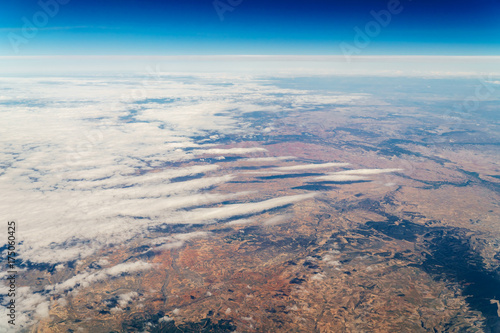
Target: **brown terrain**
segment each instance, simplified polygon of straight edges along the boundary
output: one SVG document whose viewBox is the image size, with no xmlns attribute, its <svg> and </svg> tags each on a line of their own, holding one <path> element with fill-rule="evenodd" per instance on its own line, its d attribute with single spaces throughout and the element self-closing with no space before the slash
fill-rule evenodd
<svg viewBox="0 0 500 333">
<path fill-rule="evenodd" d="M 497 308 L 500 297 L 500 216 L 499 201 L 500 179 L 498 129 L 494 124 L 477 124 L 464 121 L 459 124 L 421 111 L 376 106 L 366 118 L 366 108 L 333 108 L 327 111 L 302 112 L 278 118 L 254 119 L 259 126 L 273 128 L 270 132 L 245 139 L 234 137 L 217 148 L 265 147 L 268 153 L 256 153 L 251 157 L 294 156 L 291 160 L 262 161 L 230 160 L 216 162 L 223 166 L 212 175 L 236 174 L 231 182 L 209 190 L 212 194 L 251 191 L 230 203 L 257 201 L 287 195 L 315 193 L 313 198 L 260 213 L 208 224 L 179 224 L 169 221 L 144 237 L 110 247 L 74 265 L 70 271 L 34 271 L 24 276 L 26 286 L 38 283 L 40 290 L 46 285 L 62 282 L 106 258 L 108 266 L 140 260 L 154 264 L 154 269 L 126 274 L 79 288 L 50 309 L 50 316 L 31 328 L 31 332 L 456 332 L 500 332 L 500 319 Z M 369 175 L 367 181 L 322 181 L 315 178 L 329 172 L 354 169 L 386 169 L 402 169 L 394 172 Z M 206 236 L 186 240 L 183 246 L 158 250 L 149 246 L 155 238 L 199 231 L 207 232 Z M 348 162 L 350 167 L 275 172 L 276 167 L 329 162 Z M 203 159 L 186 163 L 203 165 Z M 129 292 L 129 299 L 119 297 Z"/>
</svg>

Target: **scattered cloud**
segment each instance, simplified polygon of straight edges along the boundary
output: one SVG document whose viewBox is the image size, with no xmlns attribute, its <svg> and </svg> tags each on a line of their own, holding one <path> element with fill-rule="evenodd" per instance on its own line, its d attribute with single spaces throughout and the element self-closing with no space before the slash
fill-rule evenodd
<svg viewBox="0 0 500 333">
<path fill-rule="evenodd" d="M 314 169 L 332 168 L 335 167 L 342 167 L 350 165 L 350 163 L 324 163 L 320 164 L 305 164 L 301 165 L 287 166 L 275 168 L 276 170 L 285 171 L 305 170 Z"/>
<path fill-rule="evenodd" d="M 138 297 L 139 296 L 137 292 L 129 292 L 128 293 L 120 294 L 117 302 L 121 308 L 126 307 L 133 299 Z"/>
<path fill-rule="evenodd" d="M 255 220 L 253 219 L 237 219 L 232 221 L 231 221 L 226 224 L 229 225 L 240 225 L 249 224 L 255 222 Z"/>
<path fill-rule="evenodd" d="M 391 168 L 386 169 L 359 169 L 340 171 L 333 174 L 342 175 L 372 175 L 376 174 L 387 173 L 403 171 L 403 169 L 393 168 Z"/>
<path fill-rule="evenodd" d="M 326 175 L 315 177 L 316 180 L 327 181 L 334 181 L 343 182 L 368 180 L 367 176 L 388 173 L 404 171 L 403 169 L 393 168 L 389 168 L 385 169 L 359 169 L 347 170 L 330 173 Z"/>
<path fill-rule="evenodd" d="M 91 283 L 104 281 L 110 278 L 118 276 L 123 273 L 129 274 L 140 271 L 152 269 L 153 265 L 149 263 L 140 261 L 129 263 L 124 263 L 101 270 L 88 270 L 82 273 L 80 273 L 65 281 L 54 285 L 48 286 L 44 289 L 53 294 L 60 294 L 80 288 L 84 288 L 89 287 Z"/>
<path fill-rule="evenodd" d="M 271 162 L 287 160 L 294 159 L 297 157 L 291 156 L 277 156 L 275 157 L 267 157 L 249 158 L 245 159 L 242 161 L 251 162 Z"/>
<path fill-rule="evenodd" d="M 197 150 L 193 151 L 198 155 L 236 155 L 254 153 L 263 153 L 267 152 L 267 149 L 258 147 L 255 147 L 251 148 L 239 148 L 217 149 Z"/>
<path fill-rule="evenodd" d="M 312 198 L 317 195 L 314 193 L 310 193 L 304 194 L 280 197 L 257 202 L 237 204 L 229 204 L 219 208 L 201 208 L 193 210 L 183 214 L 185 221 L 198 222 L 207 222 L 211 220 L 215 220 L 226 219 L 235 216 L 259 213 L 264 211 L 283 206 Z"/>
<path fill-rule="evenodd" d="M 152 240 L 150 242 L 154 247 L 154 251 L 158 251 L 169 250 L 179 248 L 183 246 L 186 241 L 197 238 L 204 238 L 209 237 L 211 233 L 209 232 L 198 231 L 198 232 L 187 233 L 181 234 L 175 234 L 171 236 L 165 237 L 159 237 Z"/>
<path fill-rule="evenodd" d="M 277 215 L 270 218 L 263 222 L 263 225 L 267 226 L 271 226 L 280 224 L 288 221 L 292 219 L 294 215 L 290 214 L 285 214 L 283 215 Z"/>
<path fill-rule="evenodd" d="M 323 279 L 327 276 L 321 273 L 319 273 L 314 275 L 311 278 L 311 280 L 318 281 L 324 280 Z"/>
<path fill-rule="evenodd" d="M 160 317 L 159 322 L 169 322 L 174 320 L 168 316 L 165 316 L 161 318 Z"/>
<path fill-rule="evenodd" d="M 341 182 L 366 180 L 368 178 L 364 177 L 352 175 L 334 174 L 328 174 L 330 175 L 318 176 L 320 177 L 315 177 L 316 180 L 329 181 L 337 181 Z"/>
</svg>

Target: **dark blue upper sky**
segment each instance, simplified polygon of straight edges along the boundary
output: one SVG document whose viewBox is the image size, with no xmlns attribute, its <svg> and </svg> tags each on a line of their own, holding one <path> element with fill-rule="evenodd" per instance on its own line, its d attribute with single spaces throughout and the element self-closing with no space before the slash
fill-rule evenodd
<svg viewBox="0 0 500 333">
<path fill-rule="evenodd" d="M 307 1 L 281 0 L 215 0 L 198 0 L 160 1 L 144 0 L 61 0 L 58 11 L 53 17 L 46 16 L 37 1 L 19 0 L 3 0 L 0 6 L 0 51 L 2 55 L 80 54 L 172 55 L 189 54 L 339 54 L 346 50 L 362 55 L 383 54 L 497 55 L 500 50 L 500 0 L 457 0 L 453 1 L 401 0 L 397 11 L 391 15 L 389 23 L 385 26 L 375 23 L 370 11 L 386 10 L 392 1 L 342 0 L 311 0 Z M 355 43 L 357 31 L 365 32 L 367 25 L 374 29 L 368 36 L 368 43 L 362 38 Z M 39 26 L 37 33 L 22 31 L 26 21 Z M 44 1 L 50 3 L 57 0 Z"/>
</svg>

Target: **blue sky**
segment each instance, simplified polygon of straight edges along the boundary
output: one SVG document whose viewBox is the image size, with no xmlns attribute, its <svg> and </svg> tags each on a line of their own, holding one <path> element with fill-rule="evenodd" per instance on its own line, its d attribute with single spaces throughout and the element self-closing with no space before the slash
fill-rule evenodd
<svg viewBox="0 0 500 333">
<path fill-rule="evenodd" d="M 472 0 L 442 1 L 400 0 L 397 12 L 390 14 L 390 22 L 376 31 L 369 37 L 369 44 L 360 48 L 355 45 L 356 31 L 366 32 L 366 25 L 376 21 L 370 12 L 386 11 L 391 1 L 344 0 L 340 1 L 329 0 L 289 1 L 275 0 L 216 0 L 216 7 L 213 0 L 154 1 L 150 0 L 110 0 L 106 1 L 86 0 L 59 0 L 58 10 L 53 17 L 46 15 L 37 1 L 17 0 L 4 0 L 0 6 L 0 55 L 143 55 L 222 54 L 341 54 L 347 45 L 357 47 L 358 54 L 367 55 L 393 54 L 468 55 L 498 55 L 500 50 L 500 0 Z M 31 35 L 22 29 L 27 23 L 37 25 L 38 30 Z M 47 4 L 58 0 L 46 0 Z"/>
</svg>

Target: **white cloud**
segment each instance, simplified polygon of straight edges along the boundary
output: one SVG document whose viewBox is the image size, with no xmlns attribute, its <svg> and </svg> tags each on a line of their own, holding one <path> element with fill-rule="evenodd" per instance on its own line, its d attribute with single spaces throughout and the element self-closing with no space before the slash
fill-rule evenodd
<svg viewBox="0 0 500 333">
<path fill-rule="evenodd" d="M 81 287 L 86 288 L 92 283 L 106 280 L 124 273 L 128 274 L 140 271 L 152 269 L 153 265 L 146 262 L 136 261 L 137 262 L 120 264 L 101 270 L 88 270 L 82 273 L 80 273 L 61 283 L 54 285 L 47 286 L 45 289 L 54 294 L 59 294 Z"/>
<path fill-rule="evenodd" d="M 337 167 L 341 167 L 350 165 L 350 163 L 324 163 L 320 164 L 307 164 L 301 165 L 287 166 L 275 168 L 276 170 L 285 171 L 307 170 L 310 169 L 319 169 Z"/>
<path fill-rule="evenodd" d="M 338 253 L 334 252 L 332 252 L 332 254 L 327 254 L 323 256 L 322 261 L 325 262 L 328 266 L 337 267 L 341 266 L 341 264 L 339 260 L 338 261 L 338 256 L 334 255 Z"/>
<path fill-rule="evenodd" d="M 236 219 L 238 220 L 234 220 L 227 223 L 227 225 L 240 225 L 249 224 L 255 222 L 255 220 L 251 219 Z"/>
<path fill-rule="evenodd" d="M 403 169 L 393 168 L 388 168 L 386 169 L 357 169 L 340 171 L 328 174 L 323 176 L 315 177 L 315 179 L 323 181 L 337 181 L 341 182 L 346 181 L 360 181 L 370 179 L 363 176 L 375 175 L 385 173 L 397 172 L 404 171 Z"/>
<path fill-rule="evenodd" d="M 293 218 L 293 215 L 291 214 L 285 214 L 283 215 L 277 215 L 270 218 L 263 222 L 263 225 L 269 226 L 276 225 L 286 222 Z"/>
<path fill-rule="evenodd" d="M 125 311 L 122 308 L 118 307 L 114 307 L 109 310 L 109 311 L 114 314 L 119 313 Z"/>
<path fill-rule="evenodd" d="M 325 181 L 337 181 L 341 182 L 346 181 L 356 181 L 365 180 L 368 178 L 364 177 L 351 175 L 332 174 L 328 175 L 327 175 L 315 177 L 315 179 Z"/>
<path fill-rule="evenodd" d="M 325 274 L 320 273 L 313 275 L 311 278 L 311 280 L 321 281 L 322 280 L 327 276 L 323 275 Z"/>
<path fill-rule="evenodd" d="M 209 232 L 199 231 L 197 232 L 188 233 L 180 234 L 173 234 L 172 236 L 164 237 L 159 237 L 152 240 L 149 242 L 154 246 L 154 250 L 157 251 L 169 250 L 179 248 L 183 246 L 186 241 L 198 238 L 205 238 L 210 236 L 212 234 Z"/>
<path fill-rule="evenodd" d="M 196 238 L 203 238 L 207 237 L 211 234 L 210 232 L 198 231 L 197 232 L 187 233 L 176 234 L 171 237 L 173 237 L 176 239 L 177 239 L 185 241 L 190 240 Z"/>
<path fill-rule="evenodd" d="M 49 316 L 49 308 L 50 302 L 42 302 L 37 306 L 35 311 L 35 315 L 40 318 L 45 318 Z"/>
<path fill-rule="evenodd" d="M 187 221 L 195 221 L 199 222 L 212 220 L 225 219 L 235 216 L 258 213 L 267 210 L 294 203 L 312 198 L 317 195 L 314 193 L 307 193 L 309 194 L 304 194 L 280 197 L 257 202 L 237 204 L 229 204 L 219 208 L 203 208 L 195 209 L 186 213 L 183 218 Z"/>
<path fill-rule="evenodd" d="M 252 162 L 270 162 L 286 160 L 294 159 L 297 157 L 291 156 L 278 156 L 274 157 L 264 157 L 252 158 L 248 158 L 241 161 Z"/>
<path fill-rule="evenodd" d="M 258 153 L 267 152 L 267 149 L 258 147 L 254 147 L 252 148 L 236 148 L 218 149 L 212 148 L 214 149 L 198 150 L 193 151 L 198 155 L 235 155 L 253 153 Z"/>
<path fill-rule="evenodd" d="M 371 175 L 376 174 L 387 173 L 403 171 L 403 169 L 393 168 L 390 168 L 386 169 L 360 169 L 350 170 L 340 171 L 333 174 L 342 175 Z"/>
<path fill-rule="evenodd" d="M 138 297 L 139 296 L 137 292 L 127 292 L 129 293 L 120 294 L 118 298 L 118 303 L 122 308 L 127 306 L 133 299 Z"/>
</svg>

